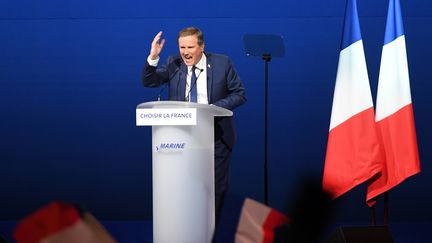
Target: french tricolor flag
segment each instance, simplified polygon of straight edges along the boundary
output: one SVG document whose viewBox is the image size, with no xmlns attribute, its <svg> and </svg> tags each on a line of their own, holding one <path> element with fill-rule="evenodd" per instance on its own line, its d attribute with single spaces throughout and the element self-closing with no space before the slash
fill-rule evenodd
<svg viewBox="0 0 432 243">
<path fill-rule="evenodd" d="M 342 41 L 333 100 L 331 117 L 323 178 L 323 189 L 330 194 L 332 198 L 338 197 L 345 193 L 356 186 L 368 180 L 379 173 L 382 167 L 381 151 L 377 135 L 374 117 L 374 110 L 366 64 L 361 34 L 356 2 L 355 0 L 347 0 Z"/>
<path fill-rule="evenodd" d="M 74 206 L 60 201 L 56 201 L 46 205 L 27 216 L 16 226 L 14 233 L 14 237 L 17 243 L 101 243 L 114 243 L 116 242 L 99 222 L 88 212 L 80 210 Z"/>
<path fill-rule="evenodd" d="M 228 193 L 225 197 L 224 203 L 219 221 L 215 231 L 214 243 L 273 243 L 275 238 L 274 233 L 275 228 L 284 225 L 288 225 L 288 218 L 283 214 L 271 208 L 252 199 L 236 196 Z"/>
<path fill-rule="evenodd" d="M 400 4 L 399 0 L 390 0 L 389 4 L 383 49 L 382 54 L 377 94 L 376 113 L 375 118 L 378 130 L 378 136 L 384 148 L 385 154 L 385 160 L 383 164 L 383 170 L 380 176 L 371 181 L 368 187 L 367 199 L 368 205 L 373 205 L 377 196 L 387 191 L 402 182 L 407 178 L 420 172 L 420 165 L 411 97 L 405 40 Z"/>
</svg>

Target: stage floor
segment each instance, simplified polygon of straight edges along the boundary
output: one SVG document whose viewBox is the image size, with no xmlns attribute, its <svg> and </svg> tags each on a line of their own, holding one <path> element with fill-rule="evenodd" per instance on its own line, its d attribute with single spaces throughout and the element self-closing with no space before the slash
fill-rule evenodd
<svg viewBox="0 0 432 243">
<path fill-rule="evenodd" d="M 101 221 L 101 222 L 115 239 L 120 243 L 152 243 L 152 225 L 151 221 Z M 432 228 L 432 220 L 428 222 L 396 222 L 390 224 L 390 228 L 394 241 L 398 243 L 418 243 L 431 242 L 432 238 L 430 232 Z M 0 221 L 0 235 L 9 243 L 15 242 L 12 235 L 17 221 Z M 354 222 L 352 223 L 347 223 L 335 225 L 329 228 L 336 228 L 339 226 L 368 226 L 362 222 Z M 329 236 L 325 236 L 324 240 Z"/>
</svg>

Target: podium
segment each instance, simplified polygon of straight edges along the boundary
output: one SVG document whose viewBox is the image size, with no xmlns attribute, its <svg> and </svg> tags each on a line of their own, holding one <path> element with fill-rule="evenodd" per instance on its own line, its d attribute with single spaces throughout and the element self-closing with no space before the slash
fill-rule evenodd
<svg viewBox="0 0 432 243">
<path fill-rule="evenodd" d="M 156 101 L 143 103 L 138 105 L 136 111 L 137 126 L 152 126 L 152 144 L 153 208 L 153 243 L 200 243 L 211 242 L 215 227 L 214 156 L 214 116 L 232 116 L 232 111 L 212 105 L 175 101 Z"/>
</svg>

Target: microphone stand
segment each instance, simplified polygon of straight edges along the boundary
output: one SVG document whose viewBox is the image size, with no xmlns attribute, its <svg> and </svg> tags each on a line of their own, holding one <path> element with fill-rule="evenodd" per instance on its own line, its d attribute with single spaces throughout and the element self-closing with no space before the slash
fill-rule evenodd
<svg viewBox="0 0 432 243">
<path fill-rule="evenodd" d="M 157 101 L 160 101 L 161 99 L 162 92 L 164 91 L 167 85 L 166 83 L 160 90 L 158 94 Z"/>
</svg>

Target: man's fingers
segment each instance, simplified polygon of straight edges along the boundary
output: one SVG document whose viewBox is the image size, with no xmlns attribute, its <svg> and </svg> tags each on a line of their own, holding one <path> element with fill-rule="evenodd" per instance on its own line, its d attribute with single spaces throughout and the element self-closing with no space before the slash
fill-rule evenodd
<svg viewBox="0 0 432 243">
<path fill-rule="evenodd" d="M 165 41 L 165 39 L 160 40 L 163 32 L 161 31 L 159 31 L 157 35 L 154 38 L 152 42 L 152 46 L 151 48 L 150 55 L 152 59 L 156 59 L 159 54 L 161 51 L 164 45 Z"/>
<path fill-rule="evenodd" d="M 165 39 L 162 39 L 159 44 L 159 48 L 162 49 L 165 43 Z"/>
<path fill-rule="evenodd" d="M 154 38 L 153 43 L 158 43 L 161 37 L 162 33 L 162 31 L 158 32 L 158 33 Z"/>
<path fill-rule="evenodd" d="M 158 37 L 160 38 L 161 34 L 162 36 L 163 31 L 159 31 L 157 35 L 155 36 Z"/>
</svg>

